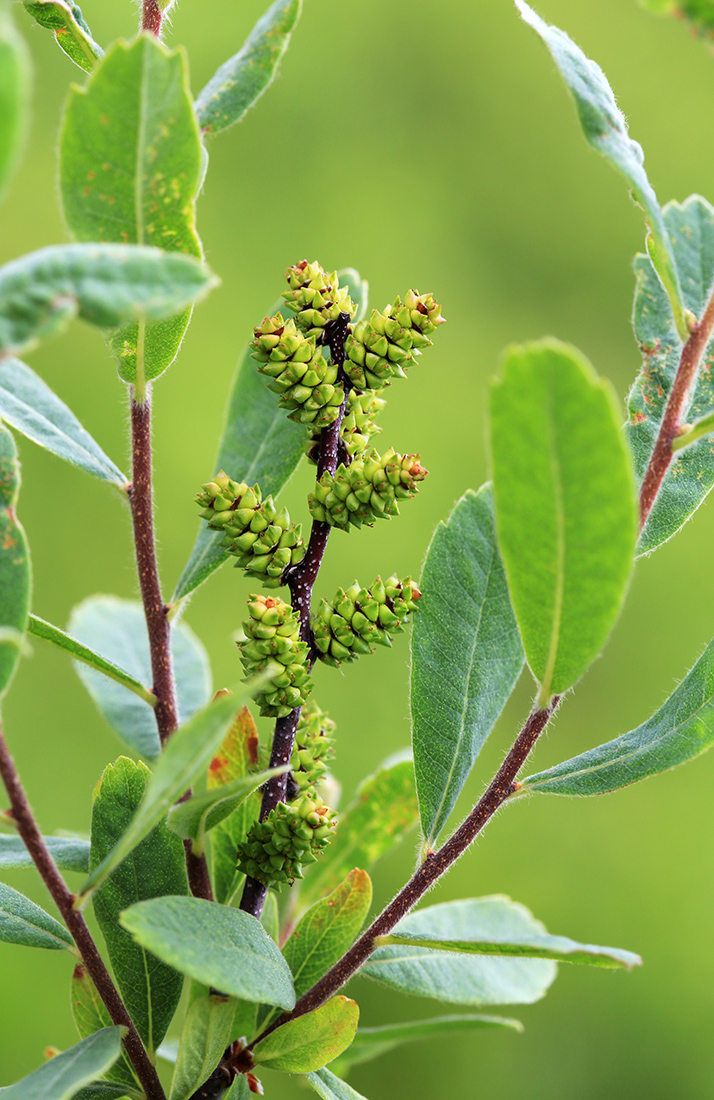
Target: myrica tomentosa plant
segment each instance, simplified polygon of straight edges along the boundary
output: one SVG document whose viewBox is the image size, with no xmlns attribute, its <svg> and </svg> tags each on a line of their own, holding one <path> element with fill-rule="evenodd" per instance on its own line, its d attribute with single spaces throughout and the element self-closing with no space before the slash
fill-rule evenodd
<svg viewBox="0 0 714 1100">
<path fill-rule="evenodd" d="M 1 817 L 0 867 L 36 866 L 64 922 L 0 883 L 0 939 L 74 955 L 70 1000 L 81 1041 L 0 1094 L 12 1100 L 166 1097 L 156 1058 L 174 1063 L 169 1099 L 244 1097 L 261 1090 L 261 1067 L 298 1075 L 327 1100 L 360 1097 L 343 1079 L 351 1067 L 404 1042 L 491 1027 L 519 1028 L 513 1019 L 471 1013 L 359 1029 L 359 1007 L 340 990 L 359 971 L 393 988 L 472 1008 L 531 1002 L 548 990 L 560 961 L 619 968 L 639 964 L 636 954 L 549 935 L 524 907 L 499 896 L 415 907 L 504 804 L 532 792 L 587 796 L 619 788 L 700 755 L 714 742 L 714 651 L 711 645 L 659 711 L 633 731 L 538 774 L 517 778 L 558 706 L 600 652 L 619 613 L 636 555 L 650 553 L 679 530 L 714 485 L 714 392 L 710 378 L 714 324 L 714 209 L 699 195 L 661 209 L 604 75 L 563 32 L 544 23 L 523 0 L 516 7 L 546 45 L 574 98 L 586 139 L 623 174 L 647 221 L 646 253 L 636 258 L 635 332 L 645 360 L 631 391 L 625 430 L 610 387 L 575 349 L 552 339 L 507 350 L 489 401 L 492 484 L 465 495 L 434 534 L 419 582 L 384 571 L 323 595 L 315 585 L 332 535 L 394 517 L 428 474 L 418 455 L 374 448 L 388 388 L 417 369 L 444 319 L 433 295 L 406 288 L 382 310 L 367 308 L 367 285 L 355 271 L 329 272 L 317 262 L 295 262 L 276 305 L 256 325 L 235 379 L 215 470 L 196 474 L 202 528 L 172 598 L 165 602 L 157 574 L 152 505 L 151 389 L 178 353 L 194 305 L 216 280 L 205 267 L 193 217 L 212 134 L 239 121 L 271 81 L 300 12 L 300 0 L 276 0 L 242 48 L 192 101 L 182 52 L 161 45 L 161 29 L 171 3 L 144 0 L 140 36 L 101 50 L 76 6 L 61 0 L 24 0 L 24 6 L 88 78 L 69 92 L 60 138 L 60 192 L 66 223 L 78 243 L 46 248 L 0 267 L 0 690 L 7 691 L 29 634 L 69 653 L 102 713 L 136 757 L 109 763 L 93 794 L 90 839 L 41 836 L 2 732 L 0 770 L 9 802 Z M 19 469 L 11 428 L 112 486 L 131 508 L 141 604 L 91 596 L 74 611 L 67 633 L 32 613 L 29 550 L 18 519 Z M 322 664 L 340 668 L 385 646 L 412 619 L 413 756 L 388 760 L 340 816 L 331 805 L 330 762 L 339 746 L 339 730 L 317 701 Z M 104 330 L 130 401 L 133 476 L 127 479 L 61 400 L 18 357 L 77 316 Z M 191 593 L 230 558 L 254 583 L 238 645 L 245 686 L 208 700 L 203 649 L 178 617 Z M 537 686 L 532 712 L 483 796 L 446 842 L 441 835 L 483 745 L 527 662 Z M 25 126 L 28 81 L 25 54 L 4 2 L 0 12 L 0 188 L 9 182 Z M 417 871 L 364 932 L 371 901 L 370 867 L 419 822 L 422 835 Z M 296 523 L 276 499 L 302 458 L 315 465 L 314 487 Z M 704 34 L 714 25 L 714 8 L 703 2 L 684 9 Z M 274 722 L 271 743 L 261 745 L 249 705 Z M 111 974 L 82 913 L 90 905 L 104 938 Z M 163 1043 L 186 985 L 179 1043 Z M 84 872 L 80 893 L 71 893 L 61 873 Z"/>
</svg>

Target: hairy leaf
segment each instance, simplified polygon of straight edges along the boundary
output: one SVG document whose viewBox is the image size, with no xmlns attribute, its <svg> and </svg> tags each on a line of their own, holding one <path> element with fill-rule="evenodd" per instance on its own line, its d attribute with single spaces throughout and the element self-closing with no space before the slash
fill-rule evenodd
<svg viewBox="0 0 714 1100">
<path fill-rule="evenodd" d="M 281 58 L 288 46 L 291 34 L 301 11 L 301 0 L 276 0 L 256 25 L 240 51 L 221 66 L 198 96 L 195 106 L 198 122 L 205 132 L 215 133 L 239 122 L 267 88 L 274 78 Z"/>
<path fill-rule="evenodd" d="M 209 476 L 223 469 L 235 480 L 252 485 L 258 482 L 264 498 L 269 495 L 277 496 L 287 483 L 303 456 L 306 439 L 305 427 L 288 419 L 284 411 L 278 407 L 275 395 L 269 391 L 250 354 L 250 348 L 246 347 L 241 354 L 228 401 L 225 425 L 216 460 Z M 231 556 L 220 545 L 224 533 L 211 529 L 201 520 L 201 526 L 190 556 L 177 585 L 172 602 L 180 601 L 201 584 Z M 348 287 L 359 317 L 366 312 L 368 285 L 354 269 L 343 269 L 337 273 L 341 284 Z M 271 316 L 282 309 L 285 316 L 285 303 L 282 298 L 275 301 L 266 315 Z"/>
<path fill-rule="evenodd" d="M 87 873 L 89 867 L 89 841 L 80 838 L 51 836 L 43 838 L 58 869 Z M 34 863 L 21 837 L 14 835 L 0 835 L 0 869 L 16 869 L 34 866 Z"/>
<path fill-rule="evenodd" d="M 207 1080 L 219 1063 L 226 1047 L 231 1041 L 232 1024 L 235 1012 L 235 999 L 224 997 L 218 994 L 210 994 L 196 998 L 188 1008 L 182 1031 L 176 1066 L 172 1080 L 169 1100 L 190 1100 L 196 1090 Z"/>
<path fill-rule="evenodd" d="M 117 1026 L 102 1029 L 73 1047 L 55 1056 L 27 1077 L 13 1085 L 0 1089 L 0 1099 L 5 1100 L 72 1100 L 81 1088 L 102 1075 L 118 1058 L 121 1047 L 122 1028 Z"/>
<path fill-rule="evenodd" d="M 71 318 L 78 317 L 103 329 L 141 317 L 150 320 L 166 317 L 202 297 L 217 282 L 206 268 L 192 257 L 161 251 L 157 248 L 123 244 L 70 244 L 46 247 L 0 267 L 0 354 L 15 355 L 58 332 Z"/>
<path fill-rule="evenodd" d="M 428 550 L 421 579 L 422 594 L 412 636 L 411 712 L 415 775 L 425 849 L 434 847 L 479 754 L 514 687 L 523 666 L 524 655 L 496 539 L 490 486 L 485 486 L 477 493 L 469 491 L 457 504 L 446 523 L 438 524 Z"/>
<path fill-rule="evenodd" d="M 95 64 L 103 55 L 103 50 L 94 40 L 78 6 L 65 0 L 23 0 L 25 8 L 38 24 L 52 31 L 58 45 L 75 64 L 86 72 L 91 72 Z"/>
<path fill-rule="evenodd" d="M 687 676 L 657 712 L 639 727 L 604 744 L 524 780 L 520 788 L 523 792 L 538 791 L 543 793 L 583 796 L 601 794 L 615 790 L 693 759 L 709 749 L 714 743 L 714 641 L 712 641 Z"/>
<path fill-rule="evenodd" d="M 633 315 L 634 330 L 643 358 L 643 365 L 628 397 L 628 422 L 625 430 L 633 454 L 638 480 L 642 480 L 651 456 L 679 363 L 683 346 L 668 309 L 667 299 L 647 257 L 639 254 L 634 263 L 636 285 Z M 698 508 L 714 485 L 714 455 L 711 437 L 702 439 L 674 456 L 639 540 L 638 549 L 640 554 L 650 552 L 674 535 Z M 686 305 L 698 319 L 702 316 L 714 281 L 714 210 L 705 199 L 693 194 L 681 204 L 673 202 L 664 207 L 664 217 L 673 245 Z M 714 409 L 714 344 L 710 340 L 686 412 L 686 420 L 694 421 Z"/>
<path fill-rule="evenodd" d="M 11 433 L 0 424 L 0 696 L 8 689 L 21 654 L 22 641 L 27 625 L 31 594 L 31 570 L 28 545 L 23 528 L 17 521 L 14 510 L 19 492 L 20 476 L 16 445 Z"/>
<path fill-rule="evenodd" d="M 30 86 L 30 60 L 24 41 L 16 31 L 10 13 L 10 5 L 4 2 L 0 6 L 0 121 L 0 199 L 2 198 L 19 159 L 27 129 Z"/>
<path fill-rule="evenodd" d="M 303 884 L 299 897 L 301 908 L 306 907 L 329 892 L 334 891 L 354 867 L 369 869 L 381 858 L 404 839 L 405 835 L 417 823 L 418 815 L 412 760 L 402 757 L 387 759 L 375 774 L 365 779 L 358 788 L 355 799 L 340 816 L 336 834 L 321 860 L 311 871 Z"/>
<path fill-rule="evenodd" d="M 143 607 L 139 602 L 101 595 L 90 597 L 74 608 L 70 616 L 69 631 L 81 644 L 127 673 L 139 684 L 148 685 L 152 683 L 151 659 Z M 91 667 L 87 663 L 76 665 L 78 674 L 106 721 L 129 746 L 150 761 L 160 754 L 160 743 L 153 709 L 133 690 Z M 184 623 L 172 626 L 171 643 L 180 722 L 185 723 L 207 703 L 211 694 L 211 681 L 207 655 L 201 642 Z"/>
<path fill-rule="evenodd" d="M 202 854 L 205 844 L 205 834 L 215 827 L 243 803 L 249 795 L 273 777 L 283 774 L 291 769 L 288 765 L 271 769 L 236 780 L 224 787 L 218 787 L 191 798 L 172 807 L 167 820 L 168 827 L 181 838 L 194 841 L 193 848 L 195 854 Z"/>
<path fill-rule="evenodd" d="M 556 976 L 556 963 L 546 959 L 491 957 L 459 954 L 412 945 L 378 947 L 359 972 L 399 990 L 452 1003 L 477 1006 L 505 1004 L 530 1004 L 543 996 Z M 540 937 L 545 933 L 544 926 L 523 907 L 502 898 L 486 898 L 471 902 L 446 903 L 421 909 L 406 916 L 394 929 L 394 934 L 417 935 L 435 928 L 448 929 L 451 935 L 485 941 L 496 936 L 517 938 Z"/>
<path fill-rule="evenodd" d="M 111 1018 L 91 978 L 82 964 L 78 964 L 75 968 L 71 979 L 70 1000 L 73 1018 L 81 1039 L 87 1038 L 102 1028 L 112 1026 Z M 139 1084 L 126 1051 L 122 1048 L 120 1057 L 106 1073 L 107 1079 L 128 1088 L 133 1092 L 139 1091 Z"/>
<path fill-rule="evenodd" d="M 137 941 L 170 965 L 198 981 L 225 994 L 258 1003 L 265 1002 L 289 1010 L 295 1005 L 293 984 L 288 965 L 257 919 L 245 912 L 193 897 L 171 897 L 148 900 L 133 906 L 122 914 L 122 923 Z"/>
<path fill-rule="evenodd" d="M 317 1009 L 288 1022 L 255 1045 L 253 1052 L 256 1064 L 285 1072 L 305 1074 L 319 1069 L 337 1057 L 348 1048 L 354 1036 L 359 1018 L 359 1008 L 356 1002 L 342 995 L 337 995 Z"/>
<path fill-rule="evenodd" d="M 103 451 L 70 410 L 28 366 L 16 359 L 0 360 L 0 415 L 9 425 L 40 446 L 94 476 L 126 491 L 127 478 Z"/>
<path fill-rule="evenodd" d="M 11 887 L 0 882 L 0 942 L 10 943 L 39 948 L 65 950 L 74 946 L 72 938 L 67 930 L 39 906 Z"/>
<path fill-rule="evenodd" d="M 261 802 L 261 794 L 256 792 L 247 798 L 234 813 L 216 826 L 211 835 L 212 876 L 215 901 L 226 904 L 231 901 L 244 877 L 237 869 L 236 854 L 238 846 L 245 838 L 251 826 L 259 817 Z M 246 777 L 258 769 L 258 733 L 249 709 L 245 706 L 237 714 L 225 738 L 209 766 L 207 783 L 209 791 Z"/>
<path fill-rule="evenodd" d="M 587 360 L 572 347 L 550 340 L 507 350 L 502 381 L 493 383 L 491 401 L 491 441 L 494 495 L 499 543 L 528 663 L 541 688 L 538 705 L 545 706 L 550 697 L 571 688 L 601 651 L 620 609 L 632 567 L 637 528 L 637 508 L 631 461 L 620 429 L 618 408 L 609 382 L 598 378 Z"/>
<path fill-rule="evenodd" d="M 395 944 L 423 947 L 438 951 L 451 951 L 474 955 L 498 955 L 529 958 L 540 958 L 612 968 L 642 965 L 638 955 L 619 949 L 578 943 L 566 937 L 549 935 L 542 924 L 535 921 L 527 909 L 502 895 L 444 903 L 420 911 L 414 915 L 413 928 L 406 930 L 404 920 L 394 930 L 392 934 L 377 938 L 378 945 Z"/>
<path fill-rule="evenodd" d="M 366 1100 L 363 1096 L 327 1069 L 323 1068 L 315 1072 L 307 1074 L 305 1079 L 323 1100 Z"/>
<path fill-rule="evenodd" d="M 686 338 L 688 331 L 685 308 L 672 247 L 656 196 L 644 169 L 644 154 L 640 145 L 629 136 L 626 120 L 619 108 L 604 73 L 595 62 L 587 58 L 572 40 L 559 28 L 547 25 L 523 0 L 514 0 L 522 17 L 539 35 L 547 47 L 574 99 L 585 138 L 626 179 L 633 199 L 645 212 L 648 231 L 648 251 L 669 299 L 676 326 L 681 335 Z"/>
<path fill-rule="evenodd" d="M 168 252 L 201 257 L 201 246 L 195 230 L 195 202 L 201 170 L 201 142 L 189 89 L 186 59 L 182 50 L 169 51 L 151 35 L 141 35 L 131 44 L 120 41 L 105 55 L 85 89 L 74 87 L 70 94 L 60 138 L 60 184 L 66 222 L 78 240 L 104 240 L 162 247 Z M 175 360 L 192 312 L 184 301 L 169 319 L 156 324 L 133 323 L 108 336 L 121 378 L 142 390 L 145 382 L 157 377 Z"/>
<path fill-rule="evenodd" d="M 189 722 L 173 733 L 158 761 L 144 796 L 128 826 L 117 838 L 116 844 L 92 870 L 82 889 L 83 896 L 97 888 L 165 816 L 172 805 L 190 786 L 196 776 L 200 774 L 224 735 L 242 698 L 228 695 L 220 698 L 195 715 Z"/>
<path fill-rule="evenodd" d="M 151 1057 L 165 1035 L 179 1002 L 183 986 L 183 976 L 142 949 L 119 923 L 120 913 L 134 903 L 165 895 L 184 895 L 188 893 L 184 850 L 180 841 L 160 820 L 93 895 L 94 913 L 104 938 L 117 982 L 126 1006 Z M 115 763 L 107 766 L 94 792 L 91 837 L 90 868 L 94 869 L 109 855 L 129 826 L 145 796 L 151 780 L 151 774 L 145 765 L 121 756 Z"/>
</svg>

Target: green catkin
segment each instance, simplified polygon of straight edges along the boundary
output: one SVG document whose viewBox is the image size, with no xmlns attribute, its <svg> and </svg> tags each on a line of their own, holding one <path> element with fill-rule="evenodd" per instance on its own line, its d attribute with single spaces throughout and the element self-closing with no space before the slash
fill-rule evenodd
<svg viewBox="0 0 714 1100">
<path fill-rule="evenodd" d="M 316 345 L 315 336 L 306 334 L 297 327 L 294 319 L 284 320 L 279 312 L 254 329 L 254 339 L 251 344 L 252 356 L 259 364 L 258 370 L 269 378 L 268 388 L 279 395 L 279 407 L 289 410 L 289 419 L 321 429 L 330 425 L 337 417 L 344 398 L 344 389 L 338 382 L 338 367 L 327 359 Z"/>
<path fill-rule="evenodd" d="M 255 693 L 261 715 L 278 718 L 287 716 L 295 707 L 304 705 L 312 687 L 308 663 L 308 646 L 300 638 L 299 616 L 290 606 L 277 597 L 252 594 L 248 602 L 249 619 L 243 623 L 246 639 L 237 643 L 244 668 L 249 677 L 259 673 L 267 673 L 270 679 Z"/>
<path fill-rule="evenodd" d="M 294 312 L 296 325 L 307 335 L 316 337 L 317 343 L 321 342 L 325 325 L 329 322 L 337 319 L 341 313 L 348 313 L 352 320 L 357 312 L 346 288 L 340 288 L 336 272 L 326 273 L 319 263 L 303 261 L 287 269 L 286 274 L 290 289 L 282 294 L 288 308 Z"/>
<path fill-rule="evenodd" d="M 420 295 L 412 289 L 406 296 L 403 303 L 400 298 L 380 312 L 374 309 L 369 320 L 358 322 L 346 340 L 344 372 L 354 386 L 361 390 L 379 390 L 390 384 L 393 377 L 405 377 L 405 368 L 412 364 L 424 348 L 433 342 L 428 338 L 445 319 L 441 315 L 441 307 L 430 294 Z"/>
<path fill-rule="evenodd" d="M 222 470 L 212 481 L 204 485 L 196 498 L 203 518 L 207 520 L 210 527 L 225 532 L 221 545 L 237 559 L 236 565 L 243 568 L 248 575 L 260 578 L 266 587 L 277 587 L 282 584 L 285 570 L 301 561 L 305 553 L 305 545 L 301 536 L 301 527 L 293 525 L 285 508 L 279 511 L 270 496 L 263 501 L 258 485 L 250 488 L 247 484 L 233 481 Z"/>
<path fill-rule="evenodd" d="M 323 778 L 327 771 L 327 763 L 334 757 L 333 740 L 336 724 L 316 704 L 308 702 L 301 713 L 296 732 L 290 763 L 293 770 L 293 777 L 301 792 L 308 787 L 316 786 Z"/>
<path fill-rule="evenodd" d="M 337 816 L 335 812 L 329 809 L 313 788 L 308 787 L 291 803 L 280 802 L 263 820 L 253 824 L 245 840 L 238 847 L 238 869 L 250 877 L 279 891 L 283 884 L 291 885 L 297 879 L 303 879 L 303 867 L 316 861 L 321 851 L 325 848 L 332 836 Z"/>
<path fill-rule="evenodd" d="M 371 437 L 383 429 L 371 419 L 384 409 L 386 402 L 377 391 L 361 392 L 353 388 L 349 393 L 345 412 L 340 430 L 340 439 L 345 454 L 351 459 L 368 449 Z M 308 460 L 314 464 L 318 462 L 320 437 L 319 433 L 312 433 L 308 438 L 306 445 Z"/>
<path fill-rule="evenodd" d="M 400 455 L 390 448 L 382 457 L 375 450 L 358 457 L 347 467 L 341 463 L 333 476 L 327 471 L 316 484 L 308 499 L 309 509 L 313 518 L 347 531 L 351 525 L 361 527 L 363 523 L 371 524 L 377 519 L 399 515 L 398 501 L 411 497 L 418 492 L 417 485 L 429 472 L 419 464 L 419 455 Z"/>
<path fill-rule="evenodd" d="M 391 646 L 391 637 L 402 631 L 409 614 L 416 611 L 421 594 L 416 584 L 410 577 L 400 580 L 394 574 L 385 581 L 378 578 L 370 588 L 360 588 L 358 581 L 345 591 L 340 588 L 332 601 L 322 600 L 316 614 L 310 619 L 315 645 L 325 663 L 336 666 L 344 661 L 349 662 L 366 653 L 372 653 L 374 645 Z"/>
</svg>

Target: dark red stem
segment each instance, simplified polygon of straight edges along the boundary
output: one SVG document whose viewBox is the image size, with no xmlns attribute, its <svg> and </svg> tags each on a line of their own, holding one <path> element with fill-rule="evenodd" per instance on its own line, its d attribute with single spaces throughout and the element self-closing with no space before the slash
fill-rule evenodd
<svg viewBox="0 0 714 1100">
<path fill-rule="evenodd" d="M 39 831 L 0 726 L 0 772 L 10 800 L 14 823 L 73 938 L 86 969 L 92 979 L 113 1023 L 128 1029 L 123 1041 L 128 1056 L 137 1074 L 148 1100 L 166 1100 L 162 1086 L 132 1021 L 99 953 L 82 914 L 73 908 L 74 898 L 55 864 Z"/>
<path fill-rule="evenodd" d="M 160 35 L 162 20 L 162 13 L 156 0 L 143 0 L 141 29 L 151 33 L 157 37 L 161 36 Z"/>
<path fill-rule="evenodd" d="M 547 708 L 533 711 L 492 782 L 474 809 L 439 851 L 431 852 L 406 885 L 347 953 L 307 992 L 300 998 L 292 1012 L 279 1018 L 260 1038 L 292 1019 L 318 1008 L 335 994 L 363 964 L 375 948 L 377 938 L 388 934 L 447 870 L 460 858 L 507 798 L 513 793 L 515 779 L 559 703 L 560 697 L 555 695 Z"/>
</svg>

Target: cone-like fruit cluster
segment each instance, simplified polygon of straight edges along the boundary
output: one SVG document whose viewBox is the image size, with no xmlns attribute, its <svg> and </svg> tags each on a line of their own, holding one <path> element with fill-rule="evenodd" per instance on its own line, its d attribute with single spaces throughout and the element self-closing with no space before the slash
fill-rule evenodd
<svg viewBox="0 0 714 1100">
<path fill-rule="evenodd" d="M 287 510 L 278 510 L 270 496 L 262 501 L 259 487 L 248 488 L 247 484 L 233 481 L 223 470 L 203 486 L 196 499 L 209 526 L 224 531 L 223 546 L 238 559 L 236 564 L 245 569 L 248 574 L 260 578 L 267 587 L 278 587 L 287 568 L 303 559 L 305 552 L 305 545 L 301 537 L 301 526 L 292 525 Z"/>
<path fill-rule="evenodd" d="M 249 676 L 266 671 L 270 678 L 256 695 L 261 715 L 271 717 L 285 717 L 295 708 L 304 704 L 312 687 L 308 665 L 308 647 L 300 638 L 298 614 L 280 598 L 252 594 L 248 602 L 249 619 L 243 623 L 246 639 L 238 643 L 244 669 Z"/>
<path fill-rule="evenodd" d="M 361 390 L 380 389 L 390 384 L 392 377 L 405 377 L 405 369 L 425 347 L 430 346 L 432 342 L 428 337 L 445 320 L 441 315 L 441 308 L 431 294 L 420 295 L 415 291 L 409 291 L 403 303 L 400 298 L 380 312 L 374 309 L 370 319 L 359 322 L 347 338 L 345 346 L 346 358 L 343 369 L 353 385 Z"/>
<path fill-rule="evenodd" d="M 418 609 L 417 602 L 421 594 L 415 582 L 409 576 L 401 581 L 394 575 L 383 582 L 379 577 L 370 588 L 361 588 L 356 581 L 346 592 L 340 589 L 332 601 L 322 600 L 317 614 L 312 617 L 311 623 L 315 644 L 323 661 L 336 667 L 343 661 L 351 661 L 363 654 L 373 652 L 373 645 L 391 646 L 391 636 L 402 631 L 409 614 Z"/>
<path fill-rule="evenodd" d="M 281 802 L 262 821 L 254 823 L 246 838 L 238 848 L 238 868 L 247 875 L 279 891 L 283 883 L 292 884 L 295 880 L 303 878 L 302 867 L 316 861 L 318 855 L 326 846 L 332 835 L 337 816 L 335 812 L 329 809 L 311 787 L 289 804 Z"/>
<path fill-rule="evenodd" d="M 328 322 L 336 320 L 341 313 L 347 313 L 353 319 L 357 310 L 346 288 L 340 288 L 336 272 L 326 273 L 319 263 L 302 262 L 287 269 L 286 274 L 290 289 L 282 294 L 287 306 L 294 312 L 297 326 L 308 335 L 316 336 L 317 342 L 321 342 L 324 328 Z"/>
<path fill-rule="evenodd" d="M 352 525 L 359 527 L 364 523 L 370 524 L 379 518 L 388 518 L 399 513 L 398 501 L 412 496 L 418 492 L 417 485 L 429 472 L 419 464 L 418 455 L 400 455 L 390 448 L 382 457 L 374 451 L 356 458 L 349 467 L 339 465 L 334 476 L 327 472 L 320 478 L 308 500 L 312 518 L 346 530 Z"/>
<path fill-rule="evenodd" d="M 327 772 L 327 763 L 334 757 L 333 736 L 337 725 L 315 703 L 308 703 L 301 713 L 297 728 L 290 762 L 293 770 L 293 777 L 301 792 L 307 788 L 317 785 Z"/>
<path fill-rule="evenodd" d="M 349 393 L 347 404 L 340 430 L 341 443 L 345 454 L 350 458 L 365 451 L 369 445 L 371 437 L 382 430 L 371 418 L 384 409 L 386 402 L 376 391 L 361 392 L 353 388 Z M 320 437 L 319 433 L 312 433 L 308 439 L 306 449 L 309 461 L 316 465 L 318 460 Z"/>
<path fill-rule="evenodd" d="M 268 388 L 279 395 L 279 407 L 290 410 L 289 418 L 303 424 L 310 424 L 317 428 L 325 428 L 337 418 L 344 396 L 344 389 L 337 383 L 338 367 L 327 360 L 316 344 L 315 336 L 306 334 L 298 328 L 294 319 L 284 320 L 279 312 L 273 318 L 265 318 L 261 326 L 254 329 L 254 340 L 251 344 L 252 356 L 259 364 L 258 370 L 269 378 Z"/>
</svg>

